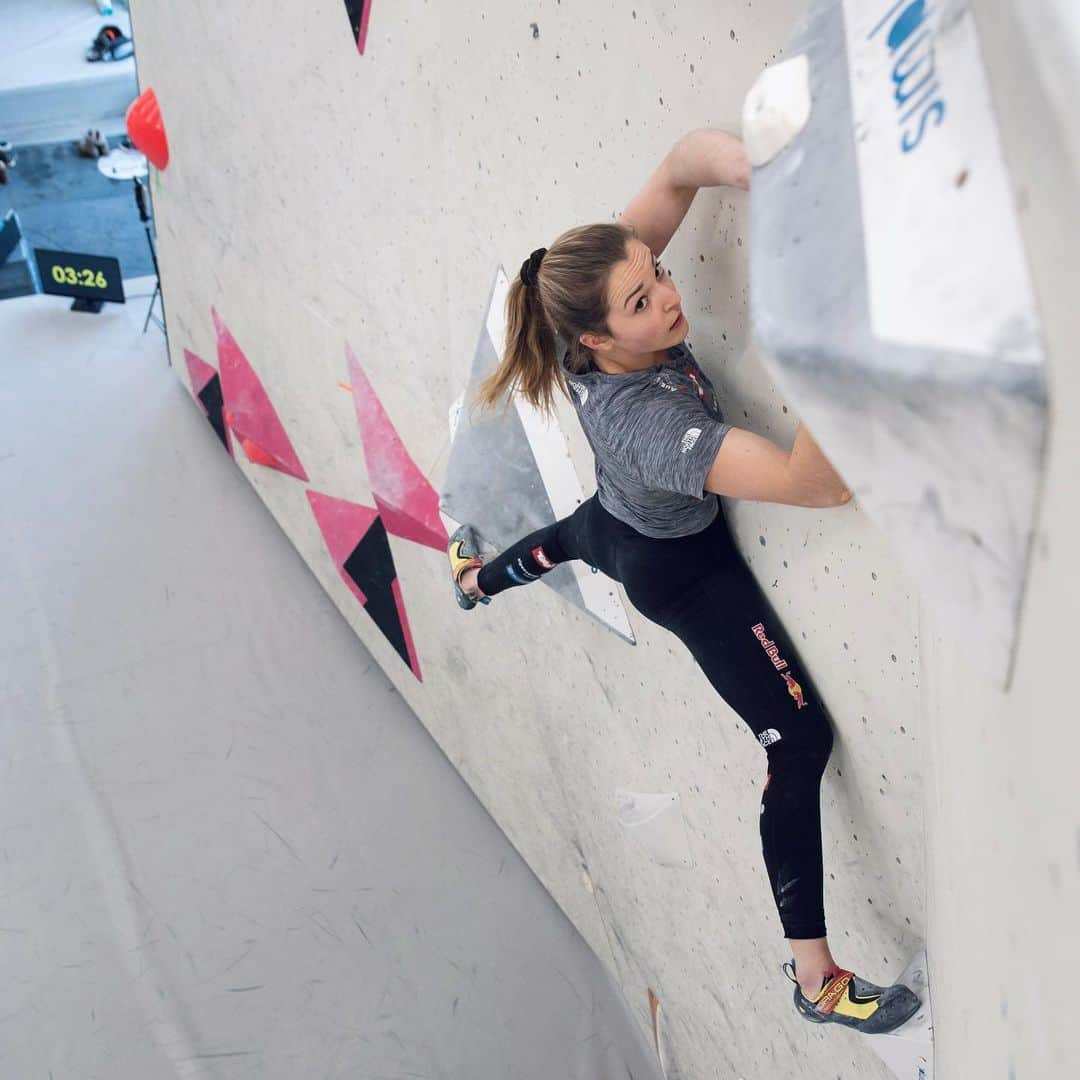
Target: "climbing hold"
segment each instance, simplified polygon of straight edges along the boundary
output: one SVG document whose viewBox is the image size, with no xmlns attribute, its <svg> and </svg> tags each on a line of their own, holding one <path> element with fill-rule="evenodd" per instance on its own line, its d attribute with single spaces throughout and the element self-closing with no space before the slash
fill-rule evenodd
<svg viewBox="0 0 1080 1080">
<path fill-rule="evenodd" d="M 759 168 L 776 157 L 805 127 L 811 112 L 811 97 L 809 79 L 809 63 L 806 55 L 801 54 L 764 70 L 751 88 L 744 101 L 742 115 L 743 138 L 747 155 L 752 166 Z"/>
<path fill-rule="evenodd" d="M 126 116 L 127 131 L 132 142 L 160 171 L 167 167 L 169 159 L 169 151 L 167 138 L 157 99 L 153 89 L 149 88 L 131 103 Z"/>
</svg>

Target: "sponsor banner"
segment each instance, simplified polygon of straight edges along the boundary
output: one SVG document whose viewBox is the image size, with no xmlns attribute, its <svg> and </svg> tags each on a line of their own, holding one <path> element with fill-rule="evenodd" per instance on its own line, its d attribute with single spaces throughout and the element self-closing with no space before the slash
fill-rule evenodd
<svg viewBox="0 0 1080 1080">
<path fill-rule="evenodd" d="M 1027 364 L 1042 363 L 1037 321 L 1011 186 L 1004 162 L 972 12 L 964 0 L 948 3 L 925 0 L 843 0 L 849 77 L 863 218 L 871 327 L 878 338 L 910 346 L 951 350 Z"/>
</svg>

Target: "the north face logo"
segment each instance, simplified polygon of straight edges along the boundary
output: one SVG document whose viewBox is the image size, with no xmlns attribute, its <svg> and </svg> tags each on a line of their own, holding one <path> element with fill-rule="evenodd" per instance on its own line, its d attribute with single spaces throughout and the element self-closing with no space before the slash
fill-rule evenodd
<svg viewBox="0 0 1080 1080">
<path fill-rule="evenodd" d="M 696 444 L 702 433 L 701 428 L 689 428 L 682 437 L 681 448 L 681 452 L 685 454 L 691 450 Z"/>
<path fill-rule="evenodd" d="M 589 389 L 578 381 L 572 380 L 568 380 L 569 386 L 578 397 L 582 405 L 584 405 L 589 395 Z"/>
<path fill-rule="evenodd" d="M 781 734 L 775 729 L 768 729 L 758 734 L 758 739 L 762 746 L 767 748 L 777 742 L 781 741 Z"/>
</svg>

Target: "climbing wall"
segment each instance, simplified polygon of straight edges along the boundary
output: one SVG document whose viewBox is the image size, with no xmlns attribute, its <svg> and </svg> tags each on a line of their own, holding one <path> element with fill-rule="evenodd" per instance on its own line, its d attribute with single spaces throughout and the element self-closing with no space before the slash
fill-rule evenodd
<svg viewBox="0 0 1080 1080">
<path fill-rule="evenodd" d="M 142 88 L 154 88 L 169 137 L 169 166 L 152 180 L 172 362 L 215 438 L 247 476 L 308 565 L 456 767 L 620 983 L 668 1076 L 773 1077 L 930 1075 L 928 1016 L 917 1048 L 898 1056 L 849 1033 L 809 1026 L 796 1016 L 779 965 L 788 958 L 761 861 L 757 821 L 766 761 L 758 743 L 702 677 L 678 641 L 637 614 L 616 584 L 579 566 L 467 614 L 455 606 L 442 550 L 448 525 L 471 519 L 493 545 L 566 514 L 594 489 L 590 452 L 568 402 L 547 418 L 519 403 L 484 417 L 470 410 L 469 395 L 499 355 L 501 297 L 524 256 L 572 225 L 613 219 L 683 133 L 703 126 L 740 130 L 743 100 L 764 68 L 783 59 L 803 6 L 795 0 L 759 5 L 518 2 L 459 5 L 318 0 L 297 12 L 274 0 L 256 23 L 237 6 L 199 4 L 199 50 L 175 47 L 190 38 L 190 11 L 132 0 Z M 927 900 L 973 889 L 950 875 L 947 850 L 962 839 L 962 774 L 950 724 L 996 732 L 1020 715 L 1030 688 L 1007 695 L 993 673 L 955 663 L 963 644 L 934 617 L 891 537 L 859 503 L 822 511 L 748 502 L 726 507 L 743 554 L 799 648 L 832 717 L 838 740 L 823 787 L 827 916 L 838 960 L 883 983 L 907 971 L 967 986 L 963 952 L 936 969 L 934 945 L 948 930 L 927 920 Z M 776 381 L 757 350 L 750 318 L 750 194 L 715 187 L 701 192 L 664 258 L 681 290 L 695 354 L 718 388 L 725 419 L 789 446 L 804 406 L 794 385 Z M 938 1031 L 956 1014 L 980 1025 L 954 990 L 933 1016 Z M 966 1075 L 966 1047 L 946 1041 L 943 1076 Z M 1017 635 L 1019 685 L 1039 642 Z M 998 797 L 979 789 L 972 816 Z"/>
</svg>

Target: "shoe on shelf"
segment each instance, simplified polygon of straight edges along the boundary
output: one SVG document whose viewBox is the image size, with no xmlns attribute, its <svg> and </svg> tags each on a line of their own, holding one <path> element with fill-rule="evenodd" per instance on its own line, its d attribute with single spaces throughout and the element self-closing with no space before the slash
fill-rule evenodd
<svg viewBox="0 0 1080 1080">
<path fill-rule="evenodd" d="M 96 159 L 99 155 L 98 145 L 95 138 L 95 134 L 93 130 L 88 130 L 81 140 L 76 144 L 78 153 L 82 156 Z"/>
<path fill-rule="evenodd" d="M 479 557 L 480 545 L 474 529 L 471 525 L 466 524 L 459 527 L 449 539 L 448 552 L 455 595 L 460 608 L 471 611 L 478 603 L 490 604 L 490 597 L 484 597 L 478 600 L 473 594 L 465 591 L 460 584 L 462 575 L 471 568 L 483 566 L 483 560 Z"/>
<path fill-rule="evenodd" d="M 852 1028 L 866 1034 L 882 1034 L 895 1030 L 913 1016 L 920 1007 L 920 1000 L 909 988 L 901 984 L 885 987 L 875 985 L 849 971 L 837 969 L 826 975 L 819 993 L 812 1000 L 804 995 L 795 976 L 795 963 L 782 965 L 784 972 L 795 985 L 794 1002 L 796 1009 L 803 1018 L 814 1023 L 835 1023 Z"/>
<path fill-rule="evenodd" d="M 132 39 L 125 35 L 120 27 L 111 24 L 103 26 L 86 52 L 86 60 L 90 62 L 109 61 L 116 61 L 128 58 L 133 55 L 134 47 Z"/>
<path fill-rule="evenodd" d="M 14 148 L 11 143 L 5 140 L 0 140 L 0 161 L 9 167 L 14 167 L 16 163 L 16 156 Z"/>
<path fill-rule="evenodd" d="M 102 157 L 107 156 L 110 152 L 110 148 L 107 140 L 99 130 L 94 130 L 94 141 L 98 151 L 98 155 Z"/>
</svg>

